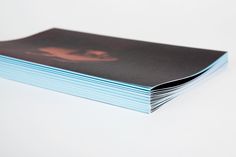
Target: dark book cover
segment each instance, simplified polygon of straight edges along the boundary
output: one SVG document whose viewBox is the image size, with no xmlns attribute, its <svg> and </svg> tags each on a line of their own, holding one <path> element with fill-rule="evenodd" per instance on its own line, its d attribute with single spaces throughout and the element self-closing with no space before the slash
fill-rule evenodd
<svg viewBox="0 0 236 157">
<path fill-rule="evenodd" d="M 64 69 L 112 80 L 152 87 L 161 84 L 193 75 L 205 69 L 225 53 L 226 52 L 221 51 L 193 48 L 148 42 L 132 40 L 78 32 L 59 29 L 50 29 L 50 30 L 42 32 L 26 38 L 7 42 L 0 42 L 0 54 L 20 59 Z"/>
</svg>

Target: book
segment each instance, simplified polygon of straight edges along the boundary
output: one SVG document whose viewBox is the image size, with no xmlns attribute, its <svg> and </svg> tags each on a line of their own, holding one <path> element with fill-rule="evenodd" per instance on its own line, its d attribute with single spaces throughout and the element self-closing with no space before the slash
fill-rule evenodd
<svg viewBox="0 0 236 157">
<path fill-rule="evenodd" d="M 4 78 L 60 92 L 72 95 L 94 100 L 121 107 L 147 113 L 151 113 L 167 102 L 171 100 L 177 96 L 188 87 L 220 68 L 227 62 L 227 52 L 223 51 L 194 48 L 134 40 L 105 36 L 54 28 L 20 39 L 0 42 L 0 76 Z"/>
</svg>

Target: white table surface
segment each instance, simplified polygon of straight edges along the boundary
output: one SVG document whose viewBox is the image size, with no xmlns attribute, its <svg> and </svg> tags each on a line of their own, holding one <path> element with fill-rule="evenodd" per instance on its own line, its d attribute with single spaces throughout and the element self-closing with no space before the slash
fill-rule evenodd
<svg viewBox="0 0 236 157">
<path fill-rule="evenodd" d="M 0 157 L 93 157 L 97 156 L 108 157 L 134 156 L 139 157 L 171 157 L 175 156 L 186 157 L 226 157 L 236 157 L 236 151 L 236 31 L 236 6 L 234 0 L 181 0 L 177 1 L 165 0 L 106 0 L 96 1 L 88 0 L 84 1 L 76 0 L 42 0 L 38 1 L 28 0 L 0 0 L 0 40 L 8 40 L 23 37 L 52 27 L 56 27 L 94 33 L 149 41 L 229 51 L 229 62 L 227 67 L 219 71 L 209 78 L 163 106 L 153 114 L 145 114 L 81 98 L 55 92 L 7 80 L 0 78 Z"/>
</svg>

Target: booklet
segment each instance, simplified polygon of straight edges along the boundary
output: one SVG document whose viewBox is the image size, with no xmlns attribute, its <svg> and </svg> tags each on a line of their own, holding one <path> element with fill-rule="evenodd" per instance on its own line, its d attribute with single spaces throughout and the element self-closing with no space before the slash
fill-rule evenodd
<svg viewBox="0 0 236 157">
<path fill-rule="evenodd" d="M 22 39 L 0 42 L 0 76 L 4 78 L 52 90 L 69 94 L 94 100 L 146 113 L 150 113 L 154 111 L 163 104 L 169 101 L 181 93 L 182 91 L 196 82 L 200 79 L 218 69 L 227 62 L 227 52 L 223 51 L 194 48 L 134 40 L 106 36 L 60 29 L 53 28 Z"/>
</svg>

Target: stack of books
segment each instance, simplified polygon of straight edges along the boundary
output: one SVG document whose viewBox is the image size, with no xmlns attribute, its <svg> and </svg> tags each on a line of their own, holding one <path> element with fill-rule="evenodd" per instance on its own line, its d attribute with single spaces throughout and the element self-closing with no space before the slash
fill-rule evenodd
<svg viewBox="0 0 236 157">
<path fill-rule="evenodd" d="M 92 34 L 59 29 L 54 28 L 28 37 L 16 40 L 0 42 L 0 76 L 4 78 L 48 89 L 94 100 L 117 106 L 126 108 L 146 113 L 150 113 L 156 110 L 160 106 L 176 97 L 185 89 L 206 76 L 218 69 L 227 62 L 227 53 L 224 51 L 210 50 L 154 43 Z"/>
</svg>

